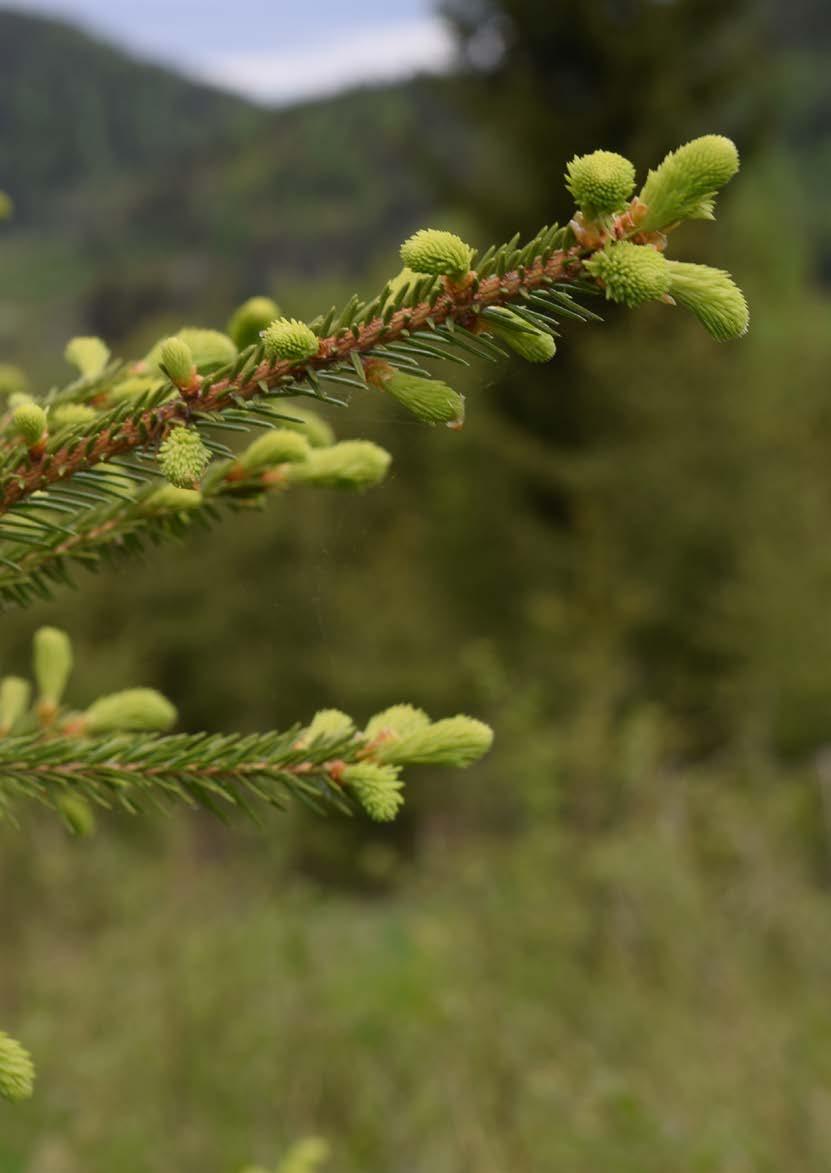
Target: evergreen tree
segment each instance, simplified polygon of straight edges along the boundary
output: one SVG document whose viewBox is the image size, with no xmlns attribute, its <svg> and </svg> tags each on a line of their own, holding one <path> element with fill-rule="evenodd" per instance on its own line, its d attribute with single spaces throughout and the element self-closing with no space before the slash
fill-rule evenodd
<svg viewBox="0 0 831 1173">
<path fill-rule="evenodd" d="M 758 630 L 735 620 L 741 570 L 750 544 L 752 503 L 742 488 L 765 473 L 736 418 L 734 386 L 758 377 L 750 353 L 711 372 L 704 396 L 679 357 L 695 344 L 654 312 L 631 329 L 613 310 L 605 333 L 592 347 L 563 344 L 556 369 L 530 370 L 521 381 L 507 376 L 494 387 L 495 430 L 510 433 L 516 455 L 514 470 L 556 574 L 559 621 L 544 666 L 552 696 L 568 696 L 570 708 L 657 701 L 680 722 L 682 743 L 697 750 L 737 736 L 744 722 L 736 697 L 747 689 L 759 646 Z M 642 166 L 666 148 L 678 125 L 693 135 L 712 125 L 736 138 L 751 165 L 777 149 L 786 130 L 790 148 L 801 140 L 796 128 L 797 88 L 812 89 L 811 57 L 794 58 L 796 47 L 815 53 L 825 14 L 813 0 L 786 17 L 780 5 L 711 0 L 606 0 L 578 7 L 537 0 L 448 0 L 444 7 L 458 35 L 462 69 L 452 88 L 457 103 L 471 123 L 474 142 L 463 187 L 449 171 L 443 181 L 484 232 L 508 232 L 562 208 L 558 160 L 571 158 L 587 139 Z M 785 254 L 800 254 L 806 185 L 822 185 L 824 155 L 809 147 L 802 161 L 794 232 Z M 514 645 L 536 642 L 525 616 L 540 605 L 525 598 L 512 607 Z M 739 213 L 720 244 L 748 251 Z M 821 255 L 822 226 L 811 232 L 811 263 Z M 787 261 L 765 275 L 766 288 L 776 288 Z M 742 422 L 749 423 L 765 409 L 751 398 Z M 773 211 L 772 202 L 743 216 L 761 221 Z M 709 260 L 704 227 L 695 230 Z M 729 593 L 730 619 L 720 611 Z"/>
<path fill-rule="evenodd" d="M 367 302 L 358 297 L 308 322 L 282 316 L 269 298 L 251 298 L 231 316 L 227 332 L 186 326 L 129 363 L 114 358 L 100 337 L 73 337 L 64 351 L 74 377 L 43 395 L 29 395 L 23 372 L 5 368 L 6 405 L 0 423 L 0 602 L 21 607 L 67 583 L 76 563 L 92 568 L 217 522 L 224 512 L 260 506 L 272 495 L 309 489 L 366 490 L 384 481 L 391 456 L 367 439 L 336 442 L 321 420 L 292 404 L 295 398 L 338 403 L 344 388 L 390 395 L 418 420 L 458 431 L 464 423 L 464 397 L 424 366 L 435 363 L 466 365 L 471 354 L 494 362 L 514 353 L 533 366 L 554 358 L 561 319 L 598 319 L 582 302 L 595 295 L 633 308 L 651 301 L 688 308 L 718 341 L 742 337 L 749 321 L 745 298 L 726 272 L 665 257 L 669 234 L 685 219 L 713 218 L 716 196 L 740 167 L 736 146 L 725 136 L 708 134 L 667 155 L 635 195 L 635 168 L 628 158 L 602 150 L 571 160 L 566 181 L 577 208 L 567 226 L 545 226 L 523 242 L 517 237 L 479 254 L 456 234 L 429 228 L 412 235 L 400 249 L 405 268 Z M 0 815 L 12 814 L 21 800 L 38 801 L 56 812 L 75 835 L 93 831 L 96 808 L 140 809 L 180 802 L 217 812 L 279 807 L 292 797 L 319 811 L 362 812 L 380 823 L 393 820 L 403 802 L 404 768 L 420 765 L 468 767 L 489 751 L 493 735 L 487 724 L 463 714 L 434 721 L 410 704 L 394 704 L 361 727 L 339 709 L 322 709 L 306 725 L 249 736 L 173 733 L 178 714 L 173 703 L 153 687 L 131 687 L 99 697 L 80 712 L 65 703 L 74 659 L 70 638 L 57 627 L 42 627 L 34 640 L 34 684 L 13 676 L 0 681 Z M 0 1093 L 16 1101 L 32 1093 L 33 1070 L 27 1052 L 6 1034 L 0 1036 Z M 256 429 L 263 433 L 235 451 L 224 440 Z"/>
</svg>

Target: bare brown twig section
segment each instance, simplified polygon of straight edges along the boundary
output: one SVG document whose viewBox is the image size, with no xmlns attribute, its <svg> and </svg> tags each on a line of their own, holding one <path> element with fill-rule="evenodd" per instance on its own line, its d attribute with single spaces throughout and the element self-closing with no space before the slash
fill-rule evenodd
<svg viewBox="0 0 831 1173">
<path fill-rule="evenodd" d="M 572 281 L 581 274 L 581 246 L 556 251 L 544 262 L 539 258 L 528 267 L 460 287 L 446 283 L 446 291 L 432 304 L 428 301 L 398 310 L 386 324 L 379 316 L 361 326 L 355 334 L 348 331 L 322 338 L 316 357 L 299 364 L 288 361 L 264 362 L 242 380 L 226 378 L 206 385 L 198 395 L 160 405 L 102 430 L 95 438 L 60 450 L 36 460 L 25 460 L 8 475 L 0 493 L 0 516 L 36 492 L 93 466 L 134 450 L 159 444 L 173 422 L 184 420 L 193 412 L 219 413 L 242 400 L 252 400 L 263 394 L 263 386 L 271 389 L 295 377 L 299 382 L 308 368 L 319 371 L 335 368 L 349 359 L 352 353 L 365 354 L 380 345 L 448 323 L 471 326 L 484 308 L 509 304 L 524 294 L 558 281 Z"/>
</svg>

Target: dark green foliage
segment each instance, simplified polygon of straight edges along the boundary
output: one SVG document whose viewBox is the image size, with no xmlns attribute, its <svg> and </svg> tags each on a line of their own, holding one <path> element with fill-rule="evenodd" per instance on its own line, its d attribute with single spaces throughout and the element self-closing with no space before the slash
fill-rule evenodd
<svg viewBox="0 0 831 1173">
<path fill-rule="evenodd" d="M 469 211 L 488 231 L 509 231 L 556 210 L 559 159 L 584 151 L 588 140 L 643 162 L 673 144 L 669 120 L 693 135 L 716 128 L 737 138 L 745 162 L 742 180 L 719 199 L 723 230 L 702 223 L 683 230 L 711 264 L 723 243 L 728 267 L 747 257 L 753 270 L 748 292 L 761 314 L 741 354 L 721 355 L 712 366 L 690 334 L 653 309 L 632 323 L 608 307 L 608 326 L 589 348 L 560 343 L 556 387 L 545 371 L 499 382 L 492 393 L 498 408 L 493 435 L 511 435 L 514 455 L 511 478 L 531 534 L 516 578 L 557 585 L 518 591 L 511 614 L 525 616 L 513 627 L 556 644 L 537 664 L 554 696 L 596 689 L 580 665 L 587 640 L 614 679 L 619 706 L 644 698 L 669 704 L 684 726 L 684 747 L 701 749 L 760 728 L 789 728 L 788 749 L 797 726 L 804 749 L 824 740 L 831 688 L 806 652 L 787 614 L 820 605 L 828 572 L 820 551 L 793 562 L 792 533 L 811 523 L 799 515 L 827 500 L 825 481 L 800 454 L 810 433 L 819 453 L 827 444 L 822 371 L 828 355 L 816 326 L 824 311 L 810 284 L 825 197 L 816 192 L 811 213 L 804 190 L 826 166 L 817 119 L 814 28 L 824 19 L 815 3 L 788 22 L 776 5 L 683 0 L 670 4 L 605 2 L 573 8 L 521 0 L 458 0 L 450 5 L 472 55 L 489 27 L 505 50 L 456 81 L 458 106 L 477 128 L 479 146 Z M 784 248 L 772 244 L 782 208 L 794 210 Z M 798 396 L 788 374 L 801 354 L 812 353 Z M 470 550 L 493 538 L 486 527 L 468 540 Z M 772 568 L 790 565 L 788 587 Z"/>
<path fill-rule="evenodd" d="M 561 179 L 563 164 L 595 143 L 631 158 L 640 171 L 678 143 L 714 128 L 735 137 L 746 152 L 773 110 L 773 91 L 768 78 L 757 76 L 758 55 L 771 45 L 774 33 L 764 25 L 765 5 L 749 0 L 680 0 L 666 5 L 648 0 L 603 0 L 574 7 L 538 0 L 446 0 L 443 5 L 459 33 L 462 51 L 471 68 L 456 80 L 455 94 L 478 142 L 475 177 L 476 206 L 471 213 L 500 234 L 519 229 L 529 231 L 541 215 L 564 214 Z M 751 94 L 744 102 L 738 98 L 744 85 Z"/>
</svg>

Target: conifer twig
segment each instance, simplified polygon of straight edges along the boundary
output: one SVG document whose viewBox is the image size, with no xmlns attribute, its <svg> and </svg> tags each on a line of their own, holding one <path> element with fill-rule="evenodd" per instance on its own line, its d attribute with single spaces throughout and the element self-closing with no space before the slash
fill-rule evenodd
<svg viewBox="0 0 831 1173">
<path fill-rule="evenodd" d="M 88 560 L 119 542 L 140 547 L 143 530 L 158 538 L 181 533 L 189 518 L 211 520 L 216 501 L 256 501 L 273 488 L 299 484 L 361 489 L 383 480 L 391 457 L 369 441 L 334 442 L 324 421 L 280 419 L 263 400 L 309 394 L 325 400 L 324 382 L 386 391 L 424 422 L 462 426 L 465 398 L 441 380 L 423 377 L 423 359 L 464 361 L 458 350 L 493 359 L 511 350 L 532 364 L 554 357 L 559 316 L 590 320 L 571 292 L 585 288 L 631 307 L 653 300 L 689 309 L 716 340 L 739 338 L 750 321 L 744 296 L 726 272 L 664 257 L 668 233 L 686 219 L 713 219 L 716 193 L 739 169 L 737 148 L 723 136 L 709 134 L 669 154 L 635 197 L 632 162 L 608 150 L 572 159 L 565 179 L 578 207 L 567 229 L 546 227 L 522 247 L 517 238 L 478 257 L 458 235 L 422 229 L 401 246 L 405 270 L 367 304 L 354 297 L 343 310 L 309 324 L 282 317 L 271 299 L 256 297 L 238 309 L 229 323 L 229 334 L 189 327 L 160 342 L 141 363 L 124 369 L 100 338 L 73 338 L 65 353 L 81 377 L 39 402 L 24 393 L 16 370 L 0 366 L 0 387 L 9 397 L 0 433 L 0 596 L 24 604 L 66 576 L 66 559 Z M 361 809 L 378 822 L 394 819 L 403 802 L 403 769 L 415 764 L 467 767 L 489 751 L 493 734 L 487 724 L 462 714 L 436 721 L 406 703 L 373 716 L 362 730 L 339 710 L 322 710 L 305 728 L 251 735 L 168 735 L 178 716 L 174 705 L 154 688 L 132 688 L 100 697 L 81 713 L 64 708 L 63 699 L 74 661 L 67 633 L 47 626 L 34 639 L 35 695 L 28 679 L 11 675 L 0 679 L 0 817 L 20 799 L 37 800 L 54 809 L 77 835 L 92 833 L 95 806 L 136 808 L 179 801 L 215 810 L 281 804 L 292 796 L 321 811 Z M 16 1102 L 32 1094 L 33 1065 L 24 1047 L 0 1031 L 0 1096 Z M 217 428 L 247 432 L 253 422 L 272 429 L 235 456 L 212 435 Z M 142 484 L 159 472 L 168 485 Z"/>
<path fill-rule="evenodd" d="M 386 324 L 380 316 L 357 328 L 357 332 L 346 331 L 321 338 L 317 355 L 304 361 L 263 361 L 245 378 L 223 378 L 214 383 L 208 382 L 193 398 L 166 402 L 100 431 L 91 441 L 63 448 L 38 460 L 21 462 L 6 479 L 0 491 L 0 516 L 35 492 L 130 451 L 159 444 L 173 421 L 190 419 L 194 412 L 219 413 L 242 401 L 251 401 L 267 391 L 303 380 L 310 370 L 320 372 L 349 363 L 351 354 L 365 355 L 377 347 L 450 323 L 466 328 L 472 325 L 485 308 L 509 305 L 522 296 L 557 282 L 575 281 L 580 274 L 580 247 L 576 245 L 553 253 L 544 261 L 537 259 L 526 269 L 493 276 L 456 290 L 449 281 L 440 296 L 397 311 Z"/>
</svg>

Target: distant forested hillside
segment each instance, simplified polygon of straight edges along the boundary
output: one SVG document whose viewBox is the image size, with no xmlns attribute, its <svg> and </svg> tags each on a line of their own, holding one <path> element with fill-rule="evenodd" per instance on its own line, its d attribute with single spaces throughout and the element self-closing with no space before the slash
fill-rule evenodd
<svg viewBox="0 0 831 1173">
<path fill-rule="evenodd" d="M 264 116 L 241 99 L 189 82 L 163 69 L 137 61 L 70 26 L 12 11 L 0 11 L 0 164 L 4 186 L 15 198 L 21 219 L 39 224 L 68 195 L 90 195 L 112 184 L 119 186 L 149 167 L 180 171 L 193 152 L 206 148 L 216 149 L 249 133 Z"/>
<path fill-rule="evenodd" d="M 137 328 L 155 329 L 159 318 L 184 314 L 224 315 L 233 300 L 264 289 L 282 296 L 287 286 L 369 272 L 431 208 L 430 172 L 460 155 L 459 119 L 448 115 L 441 82 L 427 79 L 376 90 L 365 89 L 289 109 L 269 111 L 132 58 L 67 25 L 6 10 L 0 13 L 0 187 L 13 195 L 18 211 L 0 255 L 0 349 L 6 359 L 31 359 L 35 316 L 41 339 L 39 354 L 59 353 L 63 338 L 80 330 L 105 334 L 111 342 L 126 342 Z M 48 346 L 42 346 L 44 318 L 48 318 Z M 44 376 L 54 372 L 44 356 Z"/>
</svg>

